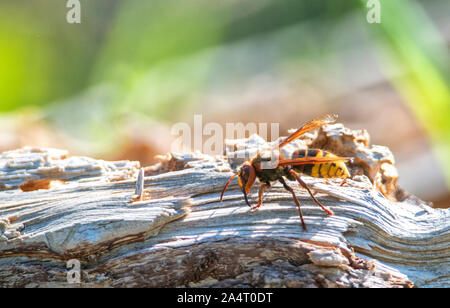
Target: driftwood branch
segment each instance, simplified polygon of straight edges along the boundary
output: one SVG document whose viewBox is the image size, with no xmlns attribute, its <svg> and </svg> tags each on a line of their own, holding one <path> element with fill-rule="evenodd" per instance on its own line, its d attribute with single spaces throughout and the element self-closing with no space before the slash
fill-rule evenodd
<svg viewBox="0 0 450 308">
<path fill-rule="evenodd" d="M 161 158 L 161 164 L 145 168 L 144 198 L 136 198 L 136 181 L 140 168 L 137 162 L 108 162 L 80 157 L 72 157 L 60 150 L 29 148 L 3 153 L 0 158 L 0 180 L 3 189 L 0 193 L 0 287 L 26 287 L 74 286 L 67 281 L 67 261 L 75 259 L 80 262 L 81 273 L 79 286 L 106 287 L 160 287 L 173 286 L 216 287 L 408 287 L 412 286 L 429 287 L 448 286 L 450 274 L 450 210 L 436 209 L 397 188 L 393 158 L 386 148 L 369 146 L 363 132 L 354 132 L 335 125 L 298 141 L 292 147 L 309 146 L 332 147 L 336 154 L 353 155 L 352 174 L 359 174 L 342 187 L 334 180 L 326 181 L 305 176 L 304 181 L 315 191 L 317 197 L 336 214 L 328 217 L 301 188 L 294 188 L 301 203 L 308 231 L 303 231 L 291 195 L 275 184 L 266 194 L 263 207 L 253 212 L 246 206 L 236 183 L 231 184 L 223 203 L 219 202 L 220 191 L 234 168 L 242 160 L 196 154 L 170 154 Z M 248 140 L 228 141 L 228 150 L 251 152 L 261 139 L 255 136 Z M 258 194 L 254 190 L 249 201 L 255 204 Z"/>
</svg>

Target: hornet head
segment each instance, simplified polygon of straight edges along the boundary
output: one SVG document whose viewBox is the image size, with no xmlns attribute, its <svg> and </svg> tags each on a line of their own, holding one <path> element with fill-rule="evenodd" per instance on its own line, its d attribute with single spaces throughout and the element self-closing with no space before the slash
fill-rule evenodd
<svg viewBox="0 0 450 308">
<path fill-rule="evenodd" d="M 255 168 L 249 162 L 245 162 L 238 170 L 238 172 L 236 173 L 229 179 L 224 188 L 221 195 L 220 201 L 222 201 L 223 195 L 232 179 L 237 175 L 238 175 L 238 182 L 241 189 L 244 195 L 245 200 L 248 206 L 252 207 L 251 206 L 248 201 L 247 195 L 249 194 L 254 183 L 256 179 L 256 175 Z"/>
</svg>

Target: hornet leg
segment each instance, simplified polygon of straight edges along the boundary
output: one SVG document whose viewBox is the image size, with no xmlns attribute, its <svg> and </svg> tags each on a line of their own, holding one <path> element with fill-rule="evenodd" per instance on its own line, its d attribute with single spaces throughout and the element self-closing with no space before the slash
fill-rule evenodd
<svg viewBox="0 0 450 308">
<path fill-rule="evenodd" d="M 300 185 L 306 189 L 316 204 L 320 206 L 328 215 L 333 215 L 334 213 L 330 210 L 326 209 L 315 197 L 312 193 L 309 188 L 306 184 L 295 171 L 291 169 L 289 172 L 299 183 Z"/>
<path fill-rule="evenodd" d="M 261 184 L 259 189 L 258 196 L 258 204 L 250 209 L 255 210 L 259 208 L 262 204 L 263 195 L 265 191 L 271 187 L 270 184 L 271 183 L 263 183 L 265 184 Z"/>
<path fill-rule="evenodd" d="M 281 176 L 279 180 L 282 184 L 283 184 L 284 188 L 292 194 L 294 201 L 298 209 L 299 215 L 302 225 L 304 231 L 307 231 L 305 222 L 304 221 L 302 213 L 300 206 L 300 204 L 292 188 L 288 186 L 284 179 Z"/>
</svg>

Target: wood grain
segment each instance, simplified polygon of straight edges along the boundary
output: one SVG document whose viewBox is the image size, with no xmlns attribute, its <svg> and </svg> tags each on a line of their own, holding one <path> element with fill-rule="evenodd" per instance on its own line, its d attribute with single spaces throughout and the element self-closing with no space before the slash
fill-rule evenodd
<svg viewBox="0 0 450 308">
<path fill-rule="evenodd" d="M 8 189 L 0 192 L 0 287 L 50 287 L 54 286 L 113 287 L 173 287 L 178 286 L 213 287 L 444 287 L 449 285 L 450 269 L 450 211 L 432 208 L 412 195 L 400 202 L 390 200 L 377 190 L 367 176 L 357 176 L 342 188 L 334 179 L 329 182 L 305 176 L 304 180 L 316 193 L 317 198 L 336 214 L 329 217 L 311 200 L 304 190 L 291 183 L 300 201 L 308 231 L 303 231 L 291 195 L 276 184 L 266 193 L 263 206 L 254 212 L 246 205 L 235 181 L 231 184 L 221 204 L 219 200 L 221 189 L 231 175 L 231 166 L 237 164 L 224 157 L 213 157 L 202 154 L 171 154 L 157 167 L 147 168 L 144 187 L 149 193 L 150 199 L 142 201 L 133 201 L 139 164 L 135 162 L 107 162 L 65 155 L 50 159 L 37 160 L 36 156 L 50 157 L 53 149 L 21 149 L 1 156 L 1 176 Z M 50 178 L 66 180 L 62 186 L 25 192 L 15 187 L 33 177 L 49 176 L 42 170 L 53 170 Z M 74 258 L 81 262 L 81 284 L 68 284 L 66 262 Z M 255 188 L 248 200 L 256 205 L 257 192 Z M 27 163 L 27 150 L 34 159 Z"/>
</svg>

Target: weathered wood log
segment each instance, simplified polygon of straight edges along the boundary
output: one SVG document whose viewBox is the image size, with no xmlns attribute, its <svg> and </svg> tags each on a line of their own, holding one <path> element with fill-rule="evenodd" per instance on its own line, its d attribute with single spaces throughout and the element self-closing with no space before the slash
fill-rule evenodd
<svg viewBox="0 0 450 308">
<path fill-rule="evenodd" d="M 0 287 L 17 287 L 87 286 L 92 287 L 172 287 L 178 286 L 213 287 L 440 287 L 449 285 L 450 269 L 450 210 L 436 209 L 396 188 L 396 171 L 387 149 L 371 148 L 361 135 L 366 133 L 349 131 L 342 127 L 335 127 L 338 137 L 325 128 L 316 135 L 309 135 L 291 146 L 318 144 L 325 149 L 332 144 L 335 152 L 357 157 L 350 167 L 353 174 L 361 174 L 341 187 L 337 181 L 304 177 L 304 181 L 316 192 L 316 196 L 336 214 L 328 217 L 301 188 L 295 188 L 309 230 L 303 231 L 291 195 L 283 190 L 282 185 L 275 185 L 266 193 L 263 207 L 253 212 L 246 205 L 236 183 L 231 184 L 223 203 L 219 202 L 220 191 L 231 174 L 230 170 L 242 160 L 198 154 L 170 154 L 161 158 L 161 164 L 145 168 L 145 185 L 149 198 L 141 201 L 134 198 L 136 181 L 140 166 L 137 162 L 108 162 L 79 157 L 70 157 L 67 153 L 55 150 L 27 148 L 2 154 L 0 158 L 0 180 L 3 190 L 0 194 Z M 23 191 L 18 187 L 27 182 L 41 179 L 59 179 L 65 182 L 52 188 Z M 250 140 L 228 141 L 228 147 L 235 151 L 252 151 L 255 144 L 262 142 L 254 135 Z M 67 268 L 68 261 L 74 259 L 80 262 L 81 275 L 78 283 L 72 284 L 67 274 L 74 271 Z M 250 194 L 250 202 L 256 203 L 257 193 Z"/>
</svg>

